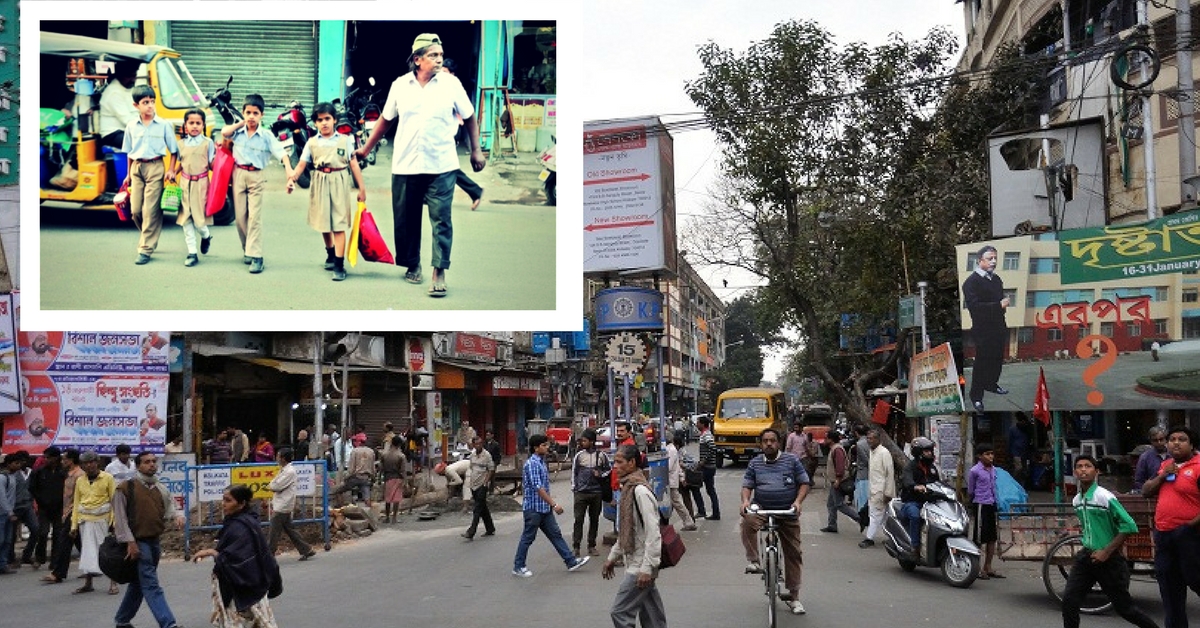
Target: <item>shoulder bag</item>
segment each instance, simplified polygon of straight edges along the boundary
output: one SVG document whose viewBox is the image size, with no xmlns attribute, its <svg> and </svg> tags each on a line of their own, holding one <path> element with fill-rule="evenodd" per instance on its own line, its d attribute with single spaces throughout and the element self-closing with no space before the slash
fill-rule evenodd
<svg viewBox="0 0 1200 628">
<path fill-rule="evenodd" d="M 665 569 L 678 565 L 687 549 L 676 529 L 659 512 L 659 528 L 661 539 L 661 551 L 659 569 Z M 639 515 L 639 521 L 641 520 L 639 503 L 635 494 L 634 503 Z"/>
<path fill-rule="evenodd" d="M 98 554 L 98 561 L 102 573 L 118 584 L 128 584 L 138 578 L 137 561 L 127 559 L 127 544 L 119 542 L 116 538 L 114 532 L 110 531 L 100 546 Z M 127 521 L 132 528 L 134 513 L 132 480 L 126 480 L 125 487 Z"/>
</svg>

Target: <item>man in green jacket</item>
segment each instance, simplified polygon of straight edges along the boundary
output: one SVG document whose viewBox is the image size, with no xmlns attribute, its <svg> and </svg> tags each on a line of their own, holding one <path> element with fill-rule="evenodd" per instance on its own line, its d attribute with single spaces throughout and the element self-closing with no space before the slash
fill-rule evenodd
<svg viewBox="0 0 1200 628">
<path fill-rule="evenodd" d="M 1117 613 L 1127 621 L 1142 628 L 1158 628 L 1157 624 L 1133 604 L 1129 592 L 1130 573 L 1120 550 L 1128 535 L 1138 533 L 1137 525 L 1112 492 L 1096 483 L 1098 472 L 1095 459 L 1088 454 L 1075 457 L 1074 473 L 1079 483 L 1079 490 L 1072 502 L 1081 523 L 1083 551 L 1076 556 L 1063 594 L 1062 611 L 1064 628 L 1078 628 L 1080 603 L 1094 584 L 1098 583 L 1106 596 L 1111 600 Z"/>
</svg>

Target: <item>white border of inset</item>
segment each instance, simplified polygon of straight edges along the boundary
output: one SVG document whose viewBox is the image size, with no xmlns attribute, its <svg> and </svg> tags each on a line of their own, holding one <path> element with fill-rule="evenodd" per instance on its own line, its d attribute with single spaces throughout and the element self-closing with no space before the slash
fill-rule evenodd
<svg viewBox="0 0 1200 628">
<path fill-rule="evenodd" d="M 469 0 L 465 2 L 429 4 L 394 0 L 347 0 L 232 2 L 210 2 L 229 9 L 229 19 L 273 19 L 294 14 L 299 6 L 310 15 L 326 14 L 349 19 L 468 20 L 533 19 L 557 21 L 558 41 L 568 43 L 558 49 L 558 157 L 560 179 L 556 229 L 556 308 L 552 311 L 511 311 L 481 310 L 459 311 L 314 311 L 40 310 L 40 222 L 37 162 L 38 115 L 23 115 L 21 121 L 21 190 L 20 289 L 22 293 L 22 326 L 26 329 L 102 329 L 120 331 L 154 328 L 169 319 L 171 328 L 192 331 L 252 330 L 257 331 L 303 331 L 332 326 L 342 328 L 351 320 L 356 328 L 380 331 L 433 330 L 521 331 L 581 329 L 583 317 L 581 143 L 582 123 L 573 104 L 582 91 L 582 10 L 570 3 L 511 0 L 501 3 Z M 199 0 L 132 1 L 26 0 L 21 7 L 21 94 L 30 99 L 22 109 L 26 112 L 34 111 L 39 91 L 39 23 L 44 19 L 110 20 L 128 17 L 143 20 L 174 20 L 194 18 Z"/>
</svg>

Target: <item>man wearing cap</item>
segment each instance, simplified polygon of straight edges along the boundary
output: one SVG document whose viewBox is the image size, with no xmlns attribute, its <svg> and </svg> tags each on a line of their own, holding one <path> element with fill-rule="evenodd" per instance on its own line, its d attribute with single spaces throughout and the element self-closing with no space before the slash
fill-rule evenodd
<svg viewBox="0 0 1200 628">
<path fill-rule="evenodd" d="M 421 212 L 423 204 L 428 206 L 433 241 L 431 297 L 446 296 L 445 271 L 449 268 L 452 239 L 451 204 L 459 163 L 455 145 L 458 122 L 456 113 L 462 118 L 471 146 L 470 161 L 475 172 L 483 171 L 485 160 L 480 148 L 473 106 L 458 79 L 451 74 L 442 72 L 443 58 L 442 42 L 436 34 L 425 33 L 418 36 L 414 42 L 409 60 L 410 73 L 401 76 L 391 86 L 381 119 L 364 145 L 355 154 L 363 160 L 394 123 L 398 125 L 395 137 L 392 168 L 392 198 L 397 265 L 406 267 L 405 281 L 416 284 L 422 283 L 420 260 Z"/>
<path fill-rule="evenodd" d="M 371 484 L 374 471 L 375 459 L 375 451 L 365 445 L 367 438 L 365 434 L 360 433 L 353 435 L 352 440 L 354 447 L 350 453 L 347 471 L 347 476 L 343 484 L 333 492 L 337 494 L 348 491 L 354 491 L 358 498 L 365 502 L 367 508 L 371 508 Z"/>
</svg>

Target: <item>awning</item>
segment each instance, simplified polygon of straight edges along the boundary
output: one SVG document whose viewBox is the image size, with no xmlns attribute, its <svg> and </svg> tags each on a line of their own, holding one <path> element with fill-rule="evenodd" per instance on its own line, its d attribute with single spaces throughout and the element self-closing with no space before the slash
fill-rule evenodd
<svg viewBox="0 0 1200 628">
<path fill-rule="evenodd" d="M 312 376 L 314 372 L 313 363 L 306 361 L 283 360 L 263 357 L 235 355 L 234 358 L 256 365 L 274 369 L 289 375 L 301 375 Z M 321 363 L 321 374 L 329 375 L 342 370 L 342 366 L 339 364 Z M 348 370 L 352 372 L 367 372 L 384 370 L 380 367 L 376 366 L 349 365 Z"/>
<path fill-rule="evenodd" d="M 896 350 L 896 343 L 892 342 L 879 347 L 872 351 L 872 354 L 877 354 L 894 351 Z"/>
</svg>

